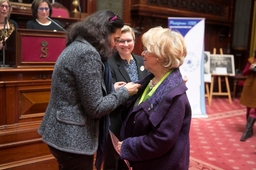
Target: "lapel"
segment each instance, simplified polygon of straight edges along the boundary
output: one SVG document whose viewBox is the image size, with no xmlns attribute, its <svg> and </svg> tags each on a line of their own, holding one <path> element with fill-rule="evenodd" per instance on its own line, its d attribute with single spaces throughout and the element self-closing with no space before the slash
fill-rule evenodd
<svg viewBox="0 0 256 170">
<path fill-rule="evenodd" d="M 143 60 L 139 60 L 138 57 L 140 57 L 132 54 L 137 66 L 138 75 L 138 79 L 140 80 L 145 77 L 145 72 L 144 61 Z"/>
<path fill-rule="evenodd" d="M 172 100 L 175 96 L 180 95 L 186 92 L 187 88 L 184 82 L 183 81 L 182 76 L 178 68 L 174 69 L 172 73 L 168 76 L 166 78 L 160 85 L 152 96 L 147 100 L 134 108 L 134 109 L 129 115 L 130 117 L 133 112 L 136 112 L 142 108 L 149 116 L 150 121 L 151 121 L 154 126 L 157 126 L 159 123 L 164 117 L 167 112 L 166 112 L 169 108 L 171 104 Z M 151 80 L 154 76 L 150 74 L 138 83 L 142 84 L 141 85 L 141 87 L 136 97 L 140 97 L 147 85 L 150 79 Z M 136 98 L 132 98 L 126 102 L 126 104 L 130 105 L 135 102 Z M 167 95 L 169 101 L 164 103 L 163 100 L 166 96 L 168 93 L 168 97 Z M 172 91 L 171 93 L 169 92 Z"/>
</svg>

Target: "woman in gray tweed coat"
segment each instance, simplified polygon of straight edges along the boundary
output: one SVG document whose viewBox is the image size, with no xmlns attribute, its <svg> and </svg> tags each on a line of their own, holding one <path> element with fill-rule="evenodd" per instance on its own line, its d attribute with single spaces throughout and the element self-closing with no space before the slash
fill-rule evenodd
<svg viewBox="0 0 256 170">
<path fill-rule="evenodd" d="M 138 84 L 130 83 L 118 88 L 112 93 L 111 73 L 109 71 L 107 63 L 107 57 L 111 56 L 115 42 L 121 34 L 121 29 L 123 26 L 123 21 L 110 10 L 102 10 L 93 14 L 82 21 L 78 22 L 71 27 L 68 33 L 68 38 L 67 45 L 56 61 L 52 77 L 52 83 L 50 101 L 41 124 L 38 131 L 41 136 L 43 141 L 49 146 L 50 150 L 57 160 L 59 165 L 59 170 L 93 170 L 93 164 L 94 154 L 98 148 L 97 162 L 96 166 L 99 170 L 101 162 L 104 141 L 104 137 L 107 136 L 108 128 L 108 121 L 106 116 L 117 107 L 128 99 L 132 95 L 136 94 L 140 85 Z"/>
</svg>

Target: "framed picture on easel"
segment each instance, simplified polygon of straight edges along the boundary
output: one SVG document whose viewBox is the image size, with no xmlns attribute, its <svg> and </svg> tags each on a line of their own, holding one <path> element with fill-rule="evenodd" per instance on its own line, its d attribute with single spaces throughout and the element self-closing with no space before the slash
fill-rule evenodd
<svg viewBox="0 0 256 170">
<path fill-rule="evenodd" d="M 225 54 L 211 54 L 210 57 L 210 72 L 211 74 L 222 75 L 227 75 L 234 76 L 235 74 L 234 61 L 234 57 L 233 55 Z"/>
</svg>

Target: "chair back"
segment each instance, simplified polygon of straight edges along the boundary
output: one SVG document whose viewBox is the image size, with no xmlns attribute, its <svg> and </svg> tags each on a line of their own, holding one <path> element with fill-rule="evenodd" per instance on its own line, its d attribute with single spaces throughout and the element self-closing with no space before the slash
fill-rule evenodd
<svg viewBox="0 0 256 170">
<path fill-rule="evenodd" d="M 70 13 L 69 13 L 68 9 L 61 4 L 57 2 L 55 2 L 51 4 L 52 10 L 52 15 L 50 16 L 55 17 L 64 18 L 68 18 L 70 17 Z"/>
</svg>

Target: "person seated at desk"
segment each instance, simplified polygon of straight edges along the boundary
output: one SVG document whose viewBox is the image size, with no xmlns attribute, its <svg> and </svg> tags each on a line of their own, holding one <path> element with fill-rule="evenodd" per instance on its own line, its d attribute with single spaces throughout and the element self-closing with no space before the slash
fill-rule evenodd
<svg viewBox="0 0 256 170">
<path fill-rule="evenodd" d="M 51 3 L 47 0 L 34 0 L 31 6 L 32 14 L 35 19 L 31 20 L 26 23 L 26 28 L 29 29 L 46 30 L 50 30 L 63 31 L 63 29 L 60 22 L 57 20 L 53 20 L 57 23 L 52 22 L 47 18 L 51 17 L 52 11 Z"/>
<path fill-rule="evenodd" d="M 13 20 L 10 19 L 9 20 L 12 9 L 12 8 L 11 4 L 9 0 L 0 0 L 0 63 L 2 63 L 3 58 L 2 54 L 3 42 L 4 39 L 6 41 L 8 38 L 13 32 L 17 27 L 18 29 L 18 24 Z"/>
</svg>

